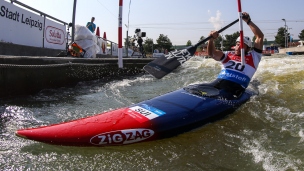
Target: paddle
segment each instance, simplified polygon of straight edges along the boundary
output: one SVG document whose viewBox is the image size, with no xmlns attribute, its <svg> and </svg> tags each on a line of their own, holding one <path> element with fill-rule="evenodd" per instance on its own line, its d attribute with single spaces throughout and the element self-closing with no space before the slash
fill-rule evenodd
<svg viewBox="0 0 304 171">
<path fill-rule="evenodd" d="M 146 65 L 145 65 L 143 69 L 155 77 L 159 79 L 160 79 L 174 70 L 179 66 L 191 58 L 194 54 L 198 46 L 204 43 L 209 40 L 212 36 L 209 36 L 196 44 L 186 49 L 173 51 L 174 52 L 169 52 L 169 54 L 158 58 L 154 60 Z M 219 30 L 218 29 L 218 33 L 220 33 L 225 30 L 239 21 L 239 19 L 236 19 L 236 20 Z"/>
</svg>

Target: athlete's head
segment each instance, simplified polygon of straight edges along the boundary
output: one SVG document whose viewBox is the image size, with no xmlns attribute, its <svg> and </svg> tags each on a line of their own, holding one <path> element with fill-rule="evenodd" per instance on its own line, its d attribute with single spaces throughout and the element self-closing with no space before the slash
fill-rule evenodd
<svg viewBox="0 0 304 171">
<path fill-rule="evenodd" d="M 251 49 L 252 45 L 251 39 L 249 38 L 250 37 L 244 36 L 243 40 L 244 44 L 244 49 L 246 54 L 250 49 Z M 238 37 L 236 41 L 235 52 L 238 56 L 239 55 L 241 54 L 240 51 L 241 50 L 240 47 L 240 37 Z"/>
</svg>

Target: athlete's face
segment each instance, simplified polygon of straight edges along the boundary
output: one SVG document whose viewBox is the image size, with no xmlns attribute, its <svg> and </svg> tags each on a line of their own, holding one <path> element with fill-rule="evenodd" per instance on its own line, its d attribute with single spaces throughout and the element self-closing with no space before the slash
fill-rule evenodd
<svg viewBox="0 0 304 171">
<path fill-rule="evenodd" d="M 235 54 L 237 55 L 241 55 L 241 53 L 240 42 L 236 42 L 235 49 Z M 246 54 L 248 46 L 245 44 L 244 43 L 244 48 Z"/>
</svg>

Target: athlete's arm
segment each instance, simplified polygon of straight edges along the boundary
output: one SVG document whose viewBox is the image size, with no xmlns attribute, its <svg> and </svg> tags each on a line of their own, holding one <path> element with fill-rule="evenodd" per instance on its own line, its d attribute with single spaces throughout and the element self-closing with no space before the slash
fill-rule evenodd
<svg viewBox="0 0 304 171">
<path fill-rule="evenodd" d="M 248 13 L 244 12 L 242 13 L 244 17 L 243 18 L 243 19 L 248 25 L 252 31 L 255 37 L 256 37 L 254 45 L 254 47 L 260 50 L 264 49 L 263 48 L 263 42 L 264 36 L 263 32 L 259 29 L 259 27 L 254 24 L 250 17 Z"/>
<path fill-rule="evenodd" d="M 211 35 L 211 37 L 208 42 L 207 49 L 208 56 L 209 56 L 218 61 L 220 61 L 224 54 L 223 52 L 216 49 L 214 43 L 214 39 L 216 39 L 219 35 L 220 34 L 216 31 L 211 31 L 209 35 L 210 37 Z"/>
</svg>

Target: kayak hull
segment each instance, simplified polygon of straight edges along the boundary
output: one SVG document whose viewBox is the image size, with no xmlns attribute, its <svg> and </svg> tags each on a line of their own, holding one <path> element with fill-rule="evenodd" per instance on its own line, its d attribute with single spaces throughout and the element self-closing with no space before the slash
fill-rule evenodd
<svg viewBox="0 0 304 171">
<path fill-rule="evenodd" d="M 215 120 L 233 112 L 241 105 L 250 99 L 254 93 L 246 90 L 239 98 L 231 100 L 222 99 L 220 91 L 216 96 L 211 97 L 194 94 L 184 89 L 180 89 L 127 107 L 106 112 L 89 117 L 52 125 L 35 128 L 20 129 L 15 132 L 17 136 L 32 140 L 56 145 L 79 146 L 98 146 L 123 145 L 159 139 L 174 136 L 201 126 L 208 122 Z"/>
</svg>

